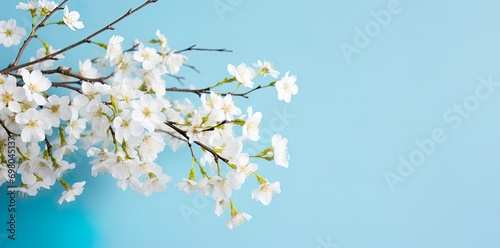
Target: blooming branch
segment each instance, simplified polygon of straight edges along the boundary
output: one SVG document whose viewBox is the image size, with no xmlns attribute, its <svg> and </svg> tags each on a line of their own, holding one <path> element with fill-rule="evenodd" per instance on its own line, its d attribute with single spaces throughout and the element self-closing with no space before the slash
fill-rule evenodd
<svg viewBox="0 0 500 248">
<path fill-rule="evenodd" d="M 297 92 L 296 77 L 288 72 L 280 79 L 279 73 L 269 61 L 258 61 L 254 64 L 228 65 L 225 69 L 223 79 L 209 87 L 195 89 L 179 88 L 170 85 L 166 78 L 173 78 L 182 83 L 185 78 L 177 74 L 185 67 L 198 72 L 194 66 L 186 64 L 188 57 L 183 54 L 188 51 L 231 52 L 227 49 L 199 48 L 195 45 L 176 51 L 170 48 L 166 37 L 158 30 L 148 42 L 135 41 L 130 49 L 124 49 L 124 38 L 115 34 L 106 42 L 97 41 L 96 36 L 107 30 L 114 30 L 113 26 L 125 18 L 157 0 L 148 0 L 85 38 L 58 50 L 36 34 L 39 30 L 52 24 L 66 26 L 75 31 L 85 27 L 78 12 L 69 10 L 66 0 L 59 4 L 45 0 L 17 4 L 16 8 L 30 12 L 32 19 L 32 30 L 24 41 L 12 63 L 0 71 L 0 148 L 5 148 L 14 135 L 21 139 L 17 151 L 20 155 L 17 170 L 22 182 L 15 190 L 30 196 L 36 196 L 40 190 L 54 188 L 58 181 L 62 191 L 59 203 L 74 201 L 83 191 L 86 180 L 71 184 L 65 181 L 65 176 L 77 166 L 71 162 L 71 155 L 81 149 L 85 149 L 90 160 L 92 176 L 109 175 L 115 179 L 119 188 L 123 190 L 131 189 L 145 196 L 165 190 L 172 179 L 156 161 L 168 145 L 173 151 L 187 146 L 191 155 L 191 163 L 186 176 L 175 186 L 189 194 L 196 191 L 203 195 L 213 197 L 215 204 L 215 214 L 219 216 L 229 209 L 230 218 L 226 223 L 230 230 L 251 219 L 250 215 L 237 211 L 231 195 L 241 188 L 249 177 L 260 183 L 250 197 L 268 206 L 274 196 L 281 192 L 279 182 L 271 182 L 261 175 L 257 162 L 273 161 L 277 165 L 287 168 L 289 164 L 288 140 L 275 133 L 268 147 L 256 155 L 247 154 L 245 145 L 260 141 L 259 128 L 263 115 L 249 106 L 244 114 L 234 99 L 248 98 L 258 90 L 276 88 L 277 98 L 288 103 Z M 6 47 L 18 45 L 27 32 L 17 26 L 14 19 L 0 22 L 0 43 Z M 89 42 L 107 51 L 99 58 L 85 58 L 78 60 L 78 68 L 68 66 L 73 58 L 66 58 L 64 53 Z M 43 44 L 28 62 L 21 59 L 26 47 L 34 37 Z M 8 180 L 4 172 L 7 162 L 4 156 L 0 156 L 0 186 Z M 198 95 L 196 101 L 173 99 L 173 92 Z M 63 10 L 63 19 L 49 22 L 58 10 Z M 257 80 L 269 76 L 274 78 L 260 85 Z M 233 91 L 221 90 L 222 86 L 232 87 Z M 65 95 L 69 91 L 72 97 Z"/>
</svg>

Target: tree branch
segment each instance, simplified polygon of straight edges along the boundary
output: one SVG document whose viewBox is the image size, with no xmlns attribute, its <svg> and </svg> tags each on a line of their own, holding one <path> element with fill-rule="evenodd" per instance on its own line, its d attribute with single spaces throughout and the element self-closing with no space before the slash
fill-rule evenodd
<svg viewBox="0 0 500 248">
<path fill-rule="evenodd" d="M 224 49 L 226 48 L 218 49 L 214 49 L 200 48 L 196 48 L 196 44 L 189 47 L 175 52 L 176 53 L 181 53 L 187 51 L 207 51 L 224 52 L 232 52 L 232 50 Z"/>
<path fill-rule="evenodd" d="M 210 94 L 212 87 L 210 87 L 199 89 L 184 89 L 173 87 L 169 88 L 166 88 L 166 91 L 175 92 L 187 92 L 196 94 L 201 97 L 201 94 Z M 228 92 L 224 93 L 216 92 L 222 96 L 225 96 L 231 94 L 232 96 L 236 96 L 245 98 L 249 98 L 249 96 L 248 95 L 254 91 L 270 86 L 262 86 L 260 85 L 255 88 L 242 93 L 236 93 Z"/>
<path fill-rule="evenodd" d="M 103 81 L 113 76 L 113 72 L 109 75 L 104 77 L 94 78 L 88 78 L 71 72 L 71 68 L 66 68 L 66 69 L 60 66 L 60 67 L 57 68 L 52 70 L 46 70 L 40 71 L 44 74 L 59 74 L 68 76 L 79 79 L 81 81 L 93 82 L 97 82 L 106 83 Z"/>
<path fill-rule="evenodd" d="M 52 86 L 55 87 L 61 87 L 73 90 L 81 94 L 83 94 L 82 90 L 79 88 L 70 85 L 68 84 L 80 83 L 78 82 L 52 82 Z"/>
<path fill-rule="evenodd" d="M 206 145 L 198 141 L 192 141 L 199 146 L 212 154 L 214 157 L 215 162 L 218 163 L 218 158 L 226 163 L 229 163 L 229 160 L 221 156 L 216 152 L 212 149 Z M 183 136 L 186 140 L 189 140 L 189 137 L 185 131 L 177 127 L 174 123 L 166 121 L 165 124 L 173 129 L 178 133 Z"/>
</svg>

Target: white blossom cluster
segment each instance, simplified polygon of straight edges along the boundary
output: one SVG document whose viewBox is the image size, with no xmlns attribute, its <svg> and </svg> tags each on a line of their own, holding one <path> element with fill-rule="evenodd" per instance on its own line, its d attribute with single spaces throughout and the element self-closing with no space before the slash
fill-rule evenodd
<svg viewBox="0 0 500 248">
<path fill-rule="evenodd" d="M 236 209 L 231 198 L 233 190 L 239 190 L 250 176 L 259 182 L 259 187 L 252 191 L 251 198 L 268 205 L 274 195 L 280 193 L 280 183 L 269 181 L 257 173 L 257 160 L 273 161 L 277 165 L 287 168 L 290 158 L 287 147 L 288 140 L 279 134 L 275 134 L 269 147 L 258 154 L 247 154 L 243 146 L 260 140 L 259 127 L 263 115 L 249 106 L 244 113 L 236 104 L 235 97 L 246 97 L 255 90 L 273 86 L 277 91 L 278 99 L 290 103 L 292 95 L 297 94 L 296 77 L 287 72 L 279 79 L 280 74 L 269 61 L 260 61 L 250 66 L 244 64 L 227 66 L 228 77 L 208 88 L 190 89 L 167 88 L 166 77 L 174 77 L 187 62 L 186 56 L 169 48 L 167 38 L 158 30 L 155 39 L 150 40 L 149 44 L 135 40 L 131 50 L 124 47 L 124 37 L 113 35 L 106 44 L 98 42 L 93 42 L 106 50 L 104 57 L 79 61 L 78 70 L 54 65 L 65 58 L 61 50 L 54 50 L 46 41 L 28 63 L 19 63 L 18 58 L 0 73 L 0 148 L 6 152 L 9 136 L 17 136 L 18 172 L 21 182 L 17 190 L 30 196 L 35 196 L 42 189 L 51 189 L 58 182 L 65 188 L 58 203 L 74 201 L 83 191 L 84 181 L 69 185 L 63 178 L 77 165 L 71 162 L 71 154 L 81 148 L 87 149 L 87 155 L 91 158 L 91 175 L 108 174 L 117 180 L 117 186 L 123 190 L 129 188 L 149 197 L 153 192 L 164 191 L 172 178 L 155 161 L 167 145 L 175 151 L 183 145 L 191 152 L 191 164 L 188 176 L 175 185 L 190 195 L 196 191 L 203 195 L 213 197 L 215 204 L 215 213 L 219 216 L 228 208 L 231 216 L 226 225 L 231 229 L 240 225 L 251 216 Z M 84 28 L 79 13 L 68 9 L 67 0 L 60 4 L 45 0 L 30 0 L 26 3 L 19 3 L 15 8 L 30 12 L 34 23 L 43 23 L 47 17 L 62 9 L 62 20 L 51 24 L 65 25 L 72 30 Z M 11 19 L 6 21 L 0 21 L 0 43 L 6 47 L 19 45 L 27 33 L 25 29 L 16 26 L 16 20 Z M 171 98 L 170 91 L 179 91 L 199 95 L 199 105 L 186 99 L 179 101 Z M 0 186 L 8 180 L 6 157 L 1 154 L 0 175 Z M 274 80 L 265 86 L 255 86 L 255 78 L 269 76 Z M 234 85 L 235 90 L 229 94 L 218 91 L 223 85 L 227 87 Z M 29 41 L 43 24 L 33 27 L 25 43 Z M 237 93 L 242 87 L 249 91 Z M 228 172 L 220 167 L 228 167 Z"/>
</svg>

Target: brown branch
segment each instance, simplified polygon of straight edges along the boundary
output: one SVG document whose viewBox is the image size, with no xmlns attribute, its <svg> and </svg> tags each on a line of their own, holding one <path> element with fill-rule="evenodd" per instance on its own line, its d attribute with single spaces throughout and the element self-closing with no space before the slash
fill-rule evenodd
<svg viewBox="0 0 500 248">
<path fill-rule="evenodd" d="M 171 136 L 171 137 L 181 141 L 188 142 L 188 140 L 186 140 L 174 134 L 174 133 L 163 130 L 157 130 L 159 131 L 167 134 Z"/>
<path fill-rule="evenodd" d="M 197 69 L 196 68 L 196 67 L 191 65 L 185 64 L 183 65 L 189 68 L 198 73 L 199 73 L 201 72 Z"/>
<path fill-rule="evenodd" d="M 210 89 L 212 89 L 209 87 L 201 89 L 185 89 L 173 87 L 169 88 L 166 88 L 166 91 L 175 92 L 188 92 L 197 94 L 199 96 L 204 93 L 210 93 Z"/>
<path fill-rule="evenodd" d="M 184 83 L 185 82 L 181 81 L 185 79 L 185 77 L 173 75 L 171 74 L 166 74 L 169 76 L 176 79 L 181 85 L 184 85 Z"/>
<path fill-rule="evenodd" d="M 229 160 L 221 156 L 216 152 L 212 149 L 206 145 L 198 141 L 192 141 L 199 146 L 212 154 L 214 157 L 215 162 L 218 163 L 218 158 L 226 163 L 229 163 Z M 188 140 L 189 140 L 189 137 L 185 131 L 177 127 L 173 122 L 168 122 L 169 121 L 165 122 L 165 124 L 173 129 L 178 133 Z"/>
<path fill-rule="evenodd" d="M 9 137 L 16 136 L 20 136 L 20 135 L 13 132 L 9 130 L 6 126 L 3 121 L 0 120 L 0 124 L 4 129 L 7 133 Z"/>
<path fill-rule="evenodd" d="M 97 82 L 106 83 L 103 81 L 113 76 L 113 73 L 107 76 L 96 78 L 88 78 L 71 72 L 71 68 L 66 68 L 66 69 L 60 66 L 58 68 L 51 70 L 46 70 L 40 71 L 44 74 L 59 74 L 68 76 L 79 79 L 81 81 L 93 82 Z"/>
<path fill-rule="evenodd" d="M 52 158 L 53 158 L 52 147 L 52 146 L 46 137 L 45 137 L 44 141 L 47 147 L 48 155 Z"/>
<path fill-rule="evenodd" d="M 205 129 L 201 130 L 201 132 L 213 131 L 214 130 L 218 127 L 222 126 L 229 123 L 233 123 L 235 121 L 229 121 L 225 120 L 216 125 Z"/>
<path fill-rule="evenodd" d="M 83 39 L 64 48 L 58 51 L 48 55 L 42 58 L 38 59 L 19 65 L 12 65 L 0 71 L 0 74 L 4 74 L 17 69 L 29 66 L 46 60 L 51 59 L 60 54 L 76 47 L 85 43 L 90 43 L 92 38 L 105 31 L 114 29 L 113 26 L 114 25 L 137 11 L 150 4 L 159 1 L 157 0 L 147 0 L 147 1 L 135 9 L 131 9 L 123 15 L 114 21 L 90 35 Z"/>
<path fill-rule="evenodd" d="M 52 85 L 54 87 L 61 87 L 73 90 L 79 93 L 83 94 L 82 90 L 79 88 L 69 85 L 67 84 L 71 84 L 78 83 L 80 82 L 53 82 Z"/>
<path fill-rule="evenodd" d="M 262 88 L 264 88 L 260 85 L 255 88 L 243 93 L 226 93 L 221 95 L 225 95 L 230 94 L 233 96 L 238 96 L 246 98 L 248 98 L 248 94 L 252 93 L 252 92 Z"/>
<path fill-rule="evenodd" d="M 224 49 L 226 48 L 218 49 L 214 49 L 200 48 L 196 48 L 196 44 L 184 49 L 183 49 L 179 51 L 175 51 L 174 53 L 181 53 L 187 51 L 207 51 L 224 52 L 232 52 L 232 50 Z"/>
<path fill-rule="evenodd" d="M 182 89 L 174 87 L 170 87 L 172 88 L 166 88 L 166 91 L 175 92 L 187 92 L 196 94 L 201 97 L 201 94 L 209 94 L 212 88 L 210 87 L 199 89 Z M 236 96 L 245 98 L 249 98 L 249 96 L 248 95 L 254 91 L 267 87 L 268 86 L 262 86 L 260 85 L 255 88 L 242 93 L 236 93 L 228 92 L 224 93 L 216 92 L 222 96 L 225 96 L 231 94 L 232 96 Z"/>
</svg>

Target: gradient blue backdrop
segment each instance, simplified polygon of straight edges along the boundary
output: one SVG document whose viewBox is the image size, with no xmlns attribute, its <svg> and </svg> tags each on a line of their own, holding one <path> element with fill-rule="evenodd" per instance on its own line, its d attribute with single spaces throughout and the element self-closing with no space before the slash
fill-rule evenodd
<svg viewBox="0 0 500 248">
<path fill-rule="evenodd" d="M 267 207 L 250 199 L 250 191 L 258 184 L 251 182 L 235 196 L 239 209 L 253 215 L 254 219 L 236 230 L 228 230 L 225 225 L 228 213 L 219 219 L 213 213 L 213 202 L 188 196 L 174 188 L 174 183 L 187 174 L 189 154 L 185 149 L 175 154 L 166 151 L 160 162 L 175 178 L 166 192 L 154 194 L 148 198 L 131 191 L 122 192 L 110 176 L 91 177 L 86 158 L 76 157 L 78 168 L 69 175 L 70 180 L 87 180 L 84 193 L 74 202 L 62 205 L 56 204 L 63 187 L 56 186 L 50 191 L 43 191 L 35 198 L 18 199 L 17 242 L 6 240 L 3 223 L 0 230 L 0 247 L 338 247 L 354 248 L 375 247 L 395 248 L 440 247 L 500 247 L 500 92 L 494 92 L 477 107 L 457 130 L 442 118 L 445 112 L 474 94 L 480 77 L 492 76 L 493 80 L 500 80 L 500 3 L 496 1 L 400 1 L 399 12 L 348 62 L 340 47 L 343 42 L 353 45 L 357 27 L 363 29 L 375 19 L 370 12 L 388 9 L 389 0 L 285 1 L 171 1 L 161 0 L 116 25 L 116 30 L 99 35 L 98 40 L 106 42 L 112 34 L 121 34 L 130 42 L 135 38 L 146 40 L 154 37 L 157 28 L 166 34 L 173 49 L 181 49 L 197 43 L 200 47 L 234 49 L 233 54 L 189 52 L 190 63 L 203 73 L 197 74 L 185 69 L 180 74 L 188 77 L 186 84 L 203 85 L 215 82 L 226 76 L 227 63 L 251 63 L 259 59 L 270 59 L 283 74 L 287 69 L 298 76 L 299 93 L 289 105 L 277 101 L 275 89 L 260 91 L 249 100 L 239 99 L 241 106 L 251 104 L 265 115 L 260 128 L 269 130 L 276 129 L 289 139 L 289 149 L 292 157 L 289 169 L 263 164 L 261 170 L 269 179 L 281 181 L 282 191 Z M 87 28 L 75 32 L 63 27 L 51 27 L 41 33 L 56 49 L 82 38 L 143 1 L 137 0 L 75 1 L 68 5 L 79 12 Z M 443 130 L 448 138 L 392 192 L 384 176 L 386 171 L 397 172 L 399 156 L 408 157 L 417 147 L 413 140 L 429 138 L 436 127 Z M 0 19 L 17 18 L 22 25 L 29 26 L 27 14 L 13 8 L 17 1 L 2 1 Z M 76 67 L 78 58 L 94 57 L 100 51 L 96 46 L 85 45 L 67 54 L 68 61 Z M 9 64 L 17 50 L 0 48 L 0 67 Z M 0 203 L 0 221 L 5 223 L 6 195 L 2 193 Z M 284 111 L 293 116 L 276 126 L 271 121 Z M 196 212 L 186 221 L 179 209 L 192 207 Z M 213 4 L 226 4 L 230 9 L 219 16 Z M 32 52 L 40 45 L 35 42 L 28 50 Z M 177 86 L 176 80 L 169 80 L 170 85 Z"/>
</svg>

